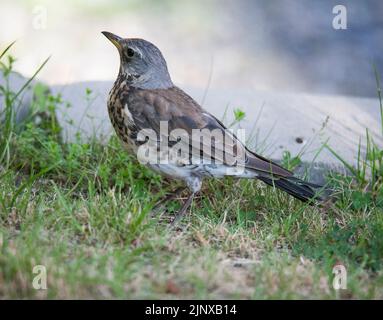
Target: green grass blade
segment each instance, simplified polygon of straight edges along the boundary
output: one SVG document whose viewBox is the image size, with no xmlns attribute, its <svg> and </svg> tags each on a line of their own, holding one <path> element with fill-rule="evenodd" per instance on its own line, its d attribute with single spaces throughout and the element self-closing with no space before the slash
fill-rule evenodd
<svg viewBox="0 0 383 320">
<path fill-rule="evenodd" d="M 381 127 L 382 135 L 383 137 L 383 107 L 382 94 L 382 90 L 380 84 L 380 79 L 378 71 L 376 66 L 375 64 L 373 65 L 375 77 L 376 78 L 377 90 L 380 106 L 381 123 Z"/>
<path fill-rule="evenodd" d="M 26 82 L 21 88 L 15 95 L 11 101 L 12 104 L 18 97 L 28 86 L 42 69 L 46 64 L 49 61 L 50 57 L 50 55 L 39 67 L 32 76 Z"/>
<path fill-rule="evenodd" d="M 360 177 L 359 174 L 355 168 L 344 159 L 334 150 L 328 145 L 326 143 L 325 148 L 328 150 L 346 167 L 358 180 L 359 181 L 360 181 Z"/>
<path fill-rule="evenodd" d="M 2 58 L 10 49 L 15 43 L 17 41 L 13 41 L 10 45 L 8 45 L 5 49 L 0 55 L 0 61 Z"/>
</svg>

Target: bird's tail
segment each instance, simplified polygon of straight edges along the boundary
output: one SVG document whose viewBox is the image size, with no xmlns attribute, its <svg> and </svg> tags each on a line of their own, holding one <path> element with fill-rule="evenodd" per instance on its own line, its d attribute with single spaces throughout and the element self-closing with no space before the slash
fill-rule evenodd
<svg viewBox="0 0 383 320">
<path fill-rule="evenodd" d="M 287 177 L 283 177 L 273 178 L 263 176 L 259 176 L 258 179 L 262 181 L 271 186 L 275 186 L 275 187 L 284 191 L 296 198 L 300 200 L 305 202 L 310 201 L 325 201 L 329 196 L 331 192 L 322 186 L 304 181 L 292 176 Z"/>
</svg>

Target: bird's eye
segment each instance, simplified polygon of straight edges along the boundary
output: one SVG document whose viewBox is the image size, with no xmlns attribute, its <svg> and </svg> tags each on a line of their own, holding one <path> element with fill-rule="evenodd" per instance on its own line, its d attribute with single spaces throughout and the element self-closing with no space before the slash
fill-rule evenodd
<svg viewBox="0 0 383 320">
<path fill-rule="evenodd" d="M 128 48 L 126 52 L 127 56 L 129 57 L 133 57 L 135 53 L 135 51 L 133 50 L 134 49 Z"/>
</svg>

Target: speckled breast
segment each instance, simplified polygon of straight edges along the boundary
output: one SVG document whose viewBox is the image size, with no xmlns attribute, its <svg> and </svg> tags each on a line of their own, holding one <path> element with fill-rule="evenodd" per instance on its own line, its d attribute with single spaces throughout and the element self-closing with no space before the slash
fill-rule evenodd
<svg viewBox="0 0 383 320">
<path fill-rule="evenodd" d="M 134 123 L 134 120 L 129 110 L 128 104 L 127 104 L 129 92 L 129 87 L 125 80 L 117 79 L 113 87 L 110 92 L 107 105 L 110 119 L 118 137 L 122 140 L 125 146 L 132 151 L 136 151 L 136 145 L 135 141 L 137 134 L 137 129 Z"/>
</svg>

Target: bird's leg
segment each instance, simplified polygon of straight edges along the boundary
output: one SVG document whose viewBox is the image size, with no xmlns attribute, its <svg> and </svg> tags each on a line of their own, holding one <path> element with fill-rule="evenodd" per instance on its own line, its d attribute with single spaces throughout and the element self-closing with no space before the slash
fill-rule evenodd
<svg viewBox="0 0 383 320">
<path fill-rule="evenodd" d="M 183 216 L 186 212 L 188 208 L 189 208 L 196 193 L 200 191 L 202 183 L 202 181 L 200 177 L 192 175 L 190 175 L 190 176 L 186 178 L 186 184 L 188 187 L 192 192 L 179 211 L 172 222 L 173 225 L 179 221 Z"/>
<path fill-rule="evenodd" d="M 155 209 L 162 205 L 163 204 L 178 197 L 186 188 L 185 186 L 180 186 L 182 187 L 179 187 L 170 193 L 168 194 L 155 205 L 153 209 Z"/>
<path fill-rule="evenodd" d="M 172 222 L 173 226 L 176 223 L 183 217 L 187 210 L 190 206 L 195 195 L 194 191 L 193 193 L 191 193 L 187 200 L 184 203 L 181 209 L 179 210 L 174 219 Z"/>
</svg>

